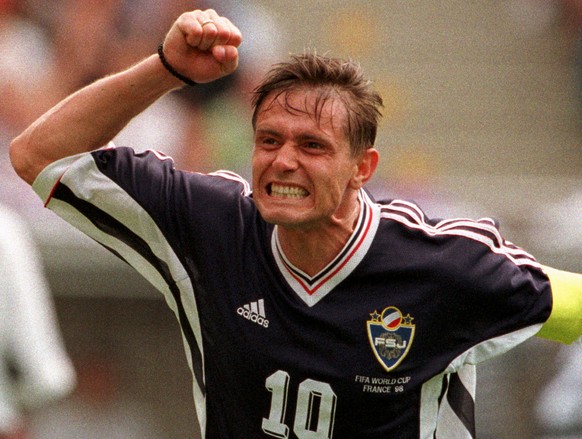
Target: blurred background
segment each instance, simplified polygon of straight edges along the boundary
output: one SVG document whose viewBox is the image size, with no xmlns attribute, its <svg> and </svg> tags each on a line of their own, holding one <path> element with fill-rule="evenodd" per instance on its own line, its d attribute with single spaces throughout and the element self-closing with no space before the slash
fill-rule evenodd
<svg viewBox="0 0 582 439">
<path fill-rule="evenodd" d="M 10 140 L 52 105 L 81 86 L 152 54 L 175 18 L 185 10 L 210 7 L 231 18 L 243 31 L 240 69 L 236 74 L 217 83 L 169 94 L 136 119 L 116 138 L 116 144 L 161 150 L 172 156 L 179 166 L 201 171 L 229 168 L 248 178 L 252 140 L 249 93 L 269 64 L 306 49 L 359 61 L 384 97 L 386 107 L 377 145 L 382 155 L 381 167 L 370 188 L 378 196 L 412 198 L 431 216 L 494 217 L 500 221 L 504 236 L 534 254 L 542 264 L 582 272 L 582 0 L 389 0 L 271 0 L 267 1 L 103 0 L 0 0 L 0 202 L 21 215 L 39 246 L 66 348 L 78 372 L 78 387 L 69 397 L 26 414 L 31 438 L 198 438 L 188 370 L 176 320 L 157 293 L 122 263 L 45 210 L 26 185 L 15 176 L 6 157 Z M 478 368 L 478 438 L 582 438 L 582 386 L 562 386 L 557 381 L 575 351 L 536 339 Z M 555 399 L 578 402 L 560 426 L 546 415 L 559 406 Z M 572 369 L 582 374 L 582 364 L 577 360 Z M 567 395 L 551 392 L 565 387 Z"/>
</svg>

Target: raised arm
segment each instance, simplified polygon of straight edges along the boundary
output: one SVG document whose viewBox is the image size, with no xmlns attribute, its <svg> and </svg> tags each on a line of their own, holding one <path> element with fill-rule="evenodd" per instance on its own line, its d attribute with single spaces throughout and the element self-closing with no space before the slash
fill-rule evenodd
<svg viewBox="0 0 582 439">
<path fill-rule="evenodd" d="M 158 55 L 152 55 L 126 70 L 101 79 L 66 98 L 38 119 L 21 134 L 13 140 L 10 146 L 10 157 L 17 174 L 30 184 L 45 167 L 56 160 L 75 154 L 94 150 L 106 144 L 133 118 L 169 91 L 184 85 L 182 81 L 168 71 Z M 240 31 L 226 18 L 220 16 L 212 9 L 204 11 L 198 10 L 182 14 L 172 26 L 165 38 L 162 52 L 169 66 L 180 75 L 197 83 L 207 83 L 234 72 L 238 64 L 238 47 L 242 40 Z"/>
</svg>

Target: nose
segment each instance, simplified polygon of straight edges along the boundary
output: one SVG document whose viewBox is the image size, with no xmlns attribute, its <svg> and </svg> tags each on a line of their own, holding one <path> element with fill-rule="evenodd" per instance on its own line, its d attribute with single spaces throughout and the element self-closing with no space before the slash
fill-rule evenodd
<svg viewBox="0 0 582 439">
<path fill-rule="evenodd" d="M 272 163 L 272 166 L 278 170 L 283 171 L 291 171 L 297 169 L 298 165 L 298 152 L 295 146 L 289 142 L 285 142 L 281 147 L 276 150 L 276 154 Z"/>
</svg>

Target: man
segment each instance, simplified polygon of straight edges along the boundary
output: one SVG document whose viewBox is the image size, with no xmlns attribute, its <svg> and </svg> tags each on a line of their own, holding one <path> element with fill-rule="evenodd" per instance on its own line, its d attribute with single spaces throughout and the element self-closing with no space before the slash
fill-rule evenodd
<svg viewBox="0 0 582 439">
<path fill-rule="evenodd" d="M 541 267 L 530 255 L 502 239 L 492 220 L 431 222 L 415 204 L 396 200 L 386 204 L 375 203 L 363 188 L 374 172 L 380 155 L 373 149 L 381 100 L 353 64 L 309 54 L 276 66 L 256 91 L 254 119 L 253 192 L 242 178 L 227 172 L 205 175 L 177 171 L 168 158 L 155 152 L 137 155 L 127 148 L 96 149 L 108 143 L 127 122 L 162 95 L 185 83 L 206 83 L 236 70 L 241 33 L 230 21 L 211 10 L 184 13 L 171 28 L 159 53 L 127 70 L 94 83 L 59 104 L 12 142 L 11 157 L 16 170 L 54 210 L 132 265 L 162 292 L 179 319 L 194 380 L 194 398 L 204 438 L 331 438 L 335 439 L 473 437 L 474 365 L 511 348 L 542 330 L 545 336 L 568 342 L 582 336 L 582 276 Z"/>
</svg>

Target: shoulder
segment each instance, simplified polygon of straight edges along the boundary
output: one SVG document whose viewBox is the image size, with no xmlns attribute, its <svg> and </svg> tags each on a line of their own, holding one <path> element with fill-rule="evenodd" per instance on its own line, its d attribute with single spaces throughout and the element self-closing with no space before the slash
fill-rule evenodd
<svg viewBox="0 0 582 439">
<path fill-rule="evenodd" d="M 204 174 L 176 169 L 172 158 L 157 150 L 149 150 L 138 152 L 128 147 L 117 147 L 111 144 L 106 147 L 92 152 L 66 158 L 49 165 L 39 176 L 32 187 L 47 202 L 59 186 L 65 186 L 84 199 L 83 193 L 89 194 L 115 192 L 120 189 L 136 199 L 178 199 L 182 197 L 192 197 L 203 193 L 205 188 L 215 194 L 220 190 L 246 196 L 250 195 L 250 185 L 241 177 L 229 171 L 221 171 L 209 174 Z"/>
<path fill-rule="evenodd" d="M 194 184 L 203 185 L 214 188 L 234 189 L 241 194 L 246 196 L 250 194 L 250 186 L 244 178 L 232 171 L 222 170 L 206 174 L 192 171 L 176 169 L 172 158 L 157 150 L 148 150 L 137 153 L 132 148 L 120 147 L 100 150 L 92 153 L 98 168 L 105 174 L 119 181 L 126 180 L 171 180 L 178 184 Z"/>
<path fill-rule="evenodd" d="M 413 202 L 401 200 L 391 200 L 380 204 L 381 220 L 376 247 L 381 253 L 381 259 L 405 272 L 421 274 L 444 286 L 449 293 L 456 291 L 461 292 L 461 297 L 470 290 L 466 297 L 473 301 L 479 296 L 487 302 L 496 296 L 505 301 L 511 294 L 521 291 L 526 295 L 535 292 L 532 297 L 538 297 L 539 293 L 546 290 L 547 279 L 543 272 L 539 263 L 530 253 L 507 240 L 501 234 L 495 221 L 489 218 L 475 219 L 466 218 L 436 219 L 428 218 L 422 210 Z"/>
<path fill-rule="evenodd" d="M 381 219 L 387 222 L 396 224 L 402 229 L 415 235 L 418 239 L 433 242 L 456 242 L 466 246 L 479 248 L 506 258 L 518 265 L 531 265 L 539 267 L 534 257 L 502 236 L 497 221 L 488 217 L 474 219 L 462 217 L 445 219 L 428 217 L 422 209 L 415 202 L 404 200 L 394 199 L 380 202 Z"/>
</svg>

